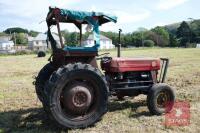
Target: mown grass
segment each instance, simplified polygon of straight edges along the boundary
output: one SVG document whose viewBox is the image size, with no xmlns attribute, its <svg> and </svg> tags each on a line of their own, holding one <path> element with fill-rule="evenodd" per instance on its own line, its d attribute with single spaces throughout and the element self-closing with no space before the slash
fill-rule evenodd
<svg viewBox="0 0 200 133">
<path fill-rule="evenodd" d="M 127 57 L 165 57 L 170 59 L 170 65 L 167 76 L 167 83 L 173 87 L 176 91 L 177 99 L 184 101 L 189 101 L 191 106 L 190 113 L 191 111 L 191 123 L 189 126 L 171 127 L 165 127 L 163 124 L 164 120 L 164 116 L 151 116 L 146 106 L 146 96 L 142 95 L 134 98 L 127 98 L 123 101 L 118 101 L 114 98 L 111 99 L 109 103 L 109 110 L 107 114 L 105 114 L 101 121 L 91 127 L 85 129 L 69 130 L 69 132 L 120 132 L 171 132 L 200 132 L 199 122 L 200 124 L 200 101 L 200 49 L 161 49 L 157 48 L 155 49 L 126 49 L 122 51 L 122 56 Z M 32 82 L 34 81 L 33 77 L 36 76 L 39 71 L 47 62 L 48 55 L 44 58 L 37 58 L 36 55 L 22 55 L 18 56 L 4 56 L 0 57 L 0 132 L 28 132 L 32 133 L 39 132 L 68 132 L 65 130 L 57 129 L 54 124 L 47 119 L 40 103 L 37 98 Z M 110 50 L 111 56 L 116 56 L 116 51 Z M 103 51 L 99 52 L 103 54 Z"/>
</svg>

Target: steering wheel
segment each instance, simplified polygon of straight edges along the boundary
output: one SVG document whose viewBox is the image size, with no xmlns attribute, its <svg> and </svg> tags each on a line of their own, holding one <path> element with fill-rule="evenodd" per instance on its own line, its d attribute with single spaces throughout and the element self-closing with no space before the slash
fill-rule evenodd
<svg viewBox="0 0 200 133">
<path fill-rule="evenodd" d="M 112 57 L 105 56 L 101 58 L 101 62 L 106 63 L 110 62 L 112 59 Z"/>
</svg>

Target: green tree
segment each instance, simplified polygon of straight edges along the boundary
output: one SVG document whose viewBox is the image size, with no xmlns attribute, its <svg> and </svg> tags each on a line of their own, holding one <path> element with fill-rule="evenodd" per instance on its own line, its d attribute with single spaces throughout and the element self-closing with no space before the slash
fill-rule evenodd
<svg viewBox="0 0 200 133">
<path fill-rule="evenodd" d="M 193 34 L 192 42 L 200 43 L 200 20 L 193 20 L 192 22 L 191 20 L 190 27 Z"/>
<path fill-rule="evenodd" d="M 78 37 L 77 34 L 79 33 L 73 32 L 69 34 L 69 38 L 68 42 L 70 46 L 74 46 L 78 45 L 78 40 L 77 42 Z"/>
<path fill-rule="evenodd" d="M 39 32 L 31 30 L 30 30 L 28 34 L 33 37 L 36 37 L 39 33 Z"/>
<path fill-rule="evenodd" d="M 140 43 L 142 44 L 139 46 L 144 46 L 144 40 L 148 39 L 147 38 L 148 30 L 145 28 L 141 27 L 139 28 L 138 28 L 137 32 L 139 32 L 140 36 L 139 34 L 141 41 Z"/>
<path fill-rule="evenodd" d="M 125 35 L 124 38 L 124 45 L 125 47 L 130 46 L 131 46 L 133 45 L 132 40 L 132 35 L 129 33 Z"/>
<path fill-rule="evenodd" d="M 164 28 L 169 32 L 167 33 L 172 34 L 176 36 L 177 30 L 177 29 L 180 25 L 180 23 L 176 23 L 172 24 L 164 26 Z"/>
<path fill-rule="evenodd" d="M 150 30 L 158 35 L 157 36 L 156 40 L 153 40 L 157 45 L 158 46 L 164 47 L 169 45 L 169 34 L 167 30 L 165 28 L 161 27 L 157 26 L 159 27 L 155 27 L 154 29 Z"/>
<path fill-rule="evenodd" d="M 161 36 L 156 33 L 152 31 L 149 31 L 146 38 L 147 40 L 151 40 L 155 42 L 155 46 L 159 46 L 159 44 L 162 44 L 163 38 L 162 40 Z"/>
<path fill-rule="evenodd" d="M 133 45 L 132 43 L 132 46 L 139 47 L 141 43 L 141 39 L 139 38 L 141 38 L 139 33 L 137 32 L 133 32 L 131 35 Z"/>
<path fill-rule="evenodd" d="M 4 32 L 8 34 L 15 33 L 28 33 L 28 31 L 29 30 L 18 27 L 15 27 L 13 28 L 9 28 L 4 31 Z"/>
<path fill-rule="evenodd" d="M 155 44 L 155 42 L 151 40 L 145 40 L 144 42 L 144 46 L 147 47 L 153 47 Z"/>
<path fill-rule="evenodd" d="M 16 44 L 19 45 L 27 45 L 28 44 L 28 40 L 26 35 L 23 33 L 17 33 L 13 34 L 12 40 L 15 41 L 16 39 Z"/>
<path fill-rule="evenodd" d="M 179 28 L 178 26 L 177 33 L 177 37 L 180 41 L 180 45 L 186 47 L 187 42 L 188 43 L 191 43 L 192 38 L 193 34 L 188 24 L 189 23 L 187 23 L 184 21 L 183 21 L 180 26 Z"/>
<path fill-rule="evenodd" d="M 178 41 L 174 35 L 172 34 L 170 34 L 169 38 L 170 36 L 170 42 L 169 46 L 172 47 L 178 47 L 179 45 Z"/>
<path fill-rule="evenodd" d="M 133 32 L 132 35 L 132 39 L 133 45 L 131 46 L 142 47 L 143 45 L 143 43 L 145 39 L 144 37 L 144 33 L 139 31 L 135 31 L 137 32 Z"/>
</svg>

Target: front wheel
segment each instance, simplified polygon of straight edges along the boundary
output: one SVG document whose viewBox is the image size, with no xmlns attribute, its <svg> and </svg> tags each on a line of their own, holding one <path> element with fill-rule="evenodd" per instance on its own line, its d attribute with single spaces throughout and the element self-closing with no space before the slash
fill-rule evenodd
<svg viewBox="0 0 200 133">
<path fill-rule="evenodd" d="M 60 125 L 67 128 L 84 128 L 93 124 L 98 121 L 107 110 L 108 88 L 104 77 L 98 69 L 91 66 L 92 65 L 78 63 L 74 64 L 70 64 L 64 67 L 58 69 L 57 72 L 54 72 L 45 87 L 46 96 L 48 97 L 48 107 L 50 111 L 50 114 L 55 121 Z"/>
<path fill-rule="evenodd" d="M 157 84 L 153 85 L 149 92 L 147 96 L 147 102 L 148 108 L 151 114 L 156 115 L 160 115 L 164 113 L 167 113 L 171 111 L 173 107 L 175 99 L 175 95 L 174 91 L 171 87 L 166 84 L 162 83 Z"/>
</svg>

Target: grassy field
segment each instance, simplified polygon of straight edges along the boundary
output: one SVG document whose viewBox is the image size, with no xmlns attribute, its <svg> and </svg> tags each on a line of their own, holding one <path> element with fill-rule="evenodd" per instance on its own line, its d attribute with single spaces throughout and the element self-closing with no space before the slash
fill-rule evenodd
<svg viewBox="0 0 200 133">
<path fill-rule="evenodd" d="M 145 56 L 152 57 L 165 57 L 170 58 L 170 65 L 166 82 L 174 88 L 177 96 L 177 100 L 186 101 L 190 102 L 190 109 L 191 117 L 189 126 L 167 127 L 163 125 L 164 120 L 164 116 L 151 116 L 146 106 L 146 96 L 142 95 L 134 98 L 127 98 L 123 101 L 111 100 L 109 103 L 109 109 L 108 113 L 104 115 L 103 119 L 94 126 L 86 129 L 70 130 L 68 132 L 103 132 L 107 133 L 126 132 L 177 132 L 187 132 L 200 133 L 200 49 L 133 49 L 131 50 L 122 50 L 122 56 L 131 57 L 141 57 Z M 28 132 L 32 133 L 39 132 L 45 133 L 46 132 L 57 132 L 59 131 L 46 117 L 41 105 L 36 96 L 32 82 L 34 81 L 33 77 L 36 76 L 39 71 L 47 62 L 48 57 L 42 58 L 37 58 L 36 55 L 23 55 L 19 56 L 10 56 L 0 57 L 0 132 Z M 111 51 L 112 56 L 116 55 L 115 51 Z M 64 133 L 68 131 L 60 131 Z"/>
</svg>

